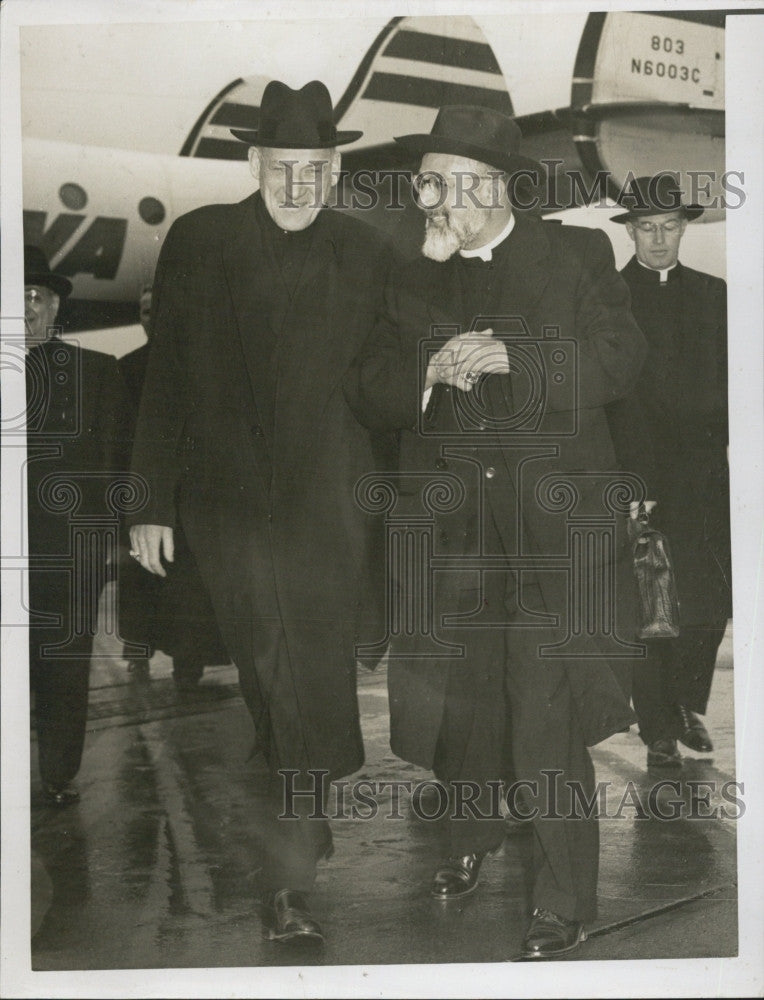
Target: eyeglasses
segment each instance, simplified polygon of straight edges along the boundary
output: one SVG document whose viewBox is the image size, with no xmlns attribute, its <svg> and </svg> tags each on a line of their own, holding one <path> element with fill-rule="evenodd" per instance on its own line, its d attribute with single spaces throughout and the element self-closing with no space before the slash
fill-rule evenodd
<svg viewBox="0 0 764 1000">
<path fill-rule="evenodd" d="M 653 235 L 660 230 L 662 234 L 672 234 L 678 232 L 683 224 L 680 220 L 671 220 L 667 222 L 659 224 L 642 221 L 634 221 L 633 226 L 643 233 Z"/>
<path fill-rule="evenodd" d="M 412 186 L 417 201 L 428 203 L 434 201 L 442 205 L 451 185 L 447 177 L 436 171 L 423 171 L 413 177 Z M 498 169 L 488 173 L 480 174 L 470 170 L 451 172 L 459 202 L 464 195 L 474 204 L 474 192 L 477 187 L 476 181 L 492 180 L 494 184 L 500 183 L 504 177 L 504 173 Z M 495 188 L 491 206 L 495 199 Z"/>
<path fill-rule="evenodd" d="M 430 171 L 426 171 L 415 176 L 412 183 L 415 194 L 420 199 L 424 196 L 428 197 L 432 194 L 439 199 L 447 192 L 448 185 L 444 176 L 436 172 Z"/>
</svg>

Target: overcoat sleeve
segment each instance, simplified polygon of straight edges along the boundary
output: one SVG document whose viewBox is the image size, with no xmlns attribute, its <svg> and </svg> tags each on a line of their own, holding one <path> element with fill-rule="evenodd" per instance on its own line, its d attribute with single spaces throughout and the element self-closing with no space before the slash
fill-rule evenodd
<svg viewBox="0 0 764 1000">
<path fill-rule="evenodd" d="M 183 263 L 184 245 L 183 235 L 176 221 L 169 231 L 159 257 L 153 287 L 153 339 L 139 411 L 132 457 L 132 471 L 143 478 L 148 489 L 148 503 L 140 512 L 129 519 L 130 524 L 150 524 L 176 526 L 175 493 L 181 470 L 179 446 L 188 411 L 189 392 L 185 367 L 181 362 L 182 339 L 185 326 L 185 283 L 189 274 Z"/>
<path fill-rule="evenodd" d="M 410 293 L 402 288 L 404 278 L 403 267 L 390 271 L 385 289 L 383 311 L 345 377 L 343 386 L 347 402 L 359 422 L 372 430 L 399 430 L 416 428 L 422 391 L 420 381 L 412 377 L 419 364 L 417 342 L 405 336 L 405 324 L 401 321 Z"/>
<path fill-rule="evenodd" d="M 584 252 L 583 265 L 576 295 L 575 335 L 578 346 L 578 405 L 584 409 L 602 406 L 627 395 L 635 385 L 647 354 L 647 343 L 630 310 L 630 294 L 627 284 L 616 269 L 612 247 L 606 235 L 600 230 L 591 230 Z M 551 393 L 549 409 L 554 409 L 555 396 Z"/>
<path fill-rule="evenodd" d="M 643 499 L 658 500 L 659 483 L 658 468 L 652 439 L 639 395 L 635 392 L 625 397 L 607 405 L 605 410 L 616 459 L 620 469 L 637 474 L 643 481 L 645 494 Z"/>
<path fill-rule="evenodd" d="M 630 312 L 630 296 L 628 287 L 617 271 L 611 246 L 604 232 L 593 230 L 588 233 L 582 255 L 575 305 L 575 335 L 578 351 L 578 386 L 577 403 L 580 408 L 597 408 L 626 395 L 636 382 L 647 352 L 646 340 Z M 407 287 L 404 272 L 394 273 L 387 289 L 385 315 L 367 340 L 345 383 L 347 398 L 358 419 L 368 427 L 412 428 L 416 426 L 424 379 L 416 339 L 404 336 L 405 317 L 417 314 L 417 304 L 411 300 L 414 293 Z M 548 412 L 570 408 L 570 396 L 550 388 L 545 406 Z M 421 378 L 414 380 L 411 373 L 418 370 Z"/>
</svg>

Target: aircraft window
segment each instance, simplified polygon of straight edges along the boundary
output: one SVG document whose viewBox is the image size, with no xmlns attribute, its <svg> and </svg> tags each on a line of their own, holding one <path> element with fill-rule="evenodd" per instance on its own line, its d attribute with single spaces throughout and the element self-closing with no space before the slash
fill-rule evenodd
<svg viewBox="0 0 764 1000">
<path fill-rule="evenodd" d="M 78 211 L 84 208 L 87 203 L 87 192 L 78 184 L 69 182 L 62 184 L 59 190 L 59 196 L 65 207 L 71 210 Z"/>
<path fill-rule="evenodd" d="M 141 199 L 138 208 L 139 214 L 142 220 L 148 224 L 153 225 L 158 225 L 164 220 L 166 213 L 164 206 L 158 199 L 149 196 Z"/>
</svg>

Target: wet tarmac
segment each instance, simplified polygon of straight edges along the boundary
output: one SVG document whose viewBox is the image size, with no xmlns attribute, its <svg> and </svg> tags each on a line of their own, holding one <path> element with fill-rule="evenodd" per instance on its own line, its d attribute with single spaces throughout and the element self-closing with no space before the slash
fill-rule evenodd
<svg viewBox="0 0 764 1000">
<path fill-rule="evenodd" d="M 404 789 L 397 800 L 389 790 L 376 797 L 377 813 L 370 819 L 334 819 L 335 854 L 320 867 L 312 907 L 326 934 L 325 948 L 310 953 L 263 940 L 257 908 L 261 846 L 258 836 L 257 759 L 248 759 L 253 733 L 231 665 L 210 667 L 196 693 L 177 692 L 166 656 L 153 657 L 150 680 L 133 680 L 107 640 L 101 637 L 92 669 L 90 719 L 77 805 L 56 811 L 41 800 L 34 739 L 31 760 L 32 783 L 33 915 L 32 970 L 224 968 L 306 965 L 363 965 L 517 961 L 526 924 L 529 839 L 523 830 L 508 832 L 502 856 L 485 863 L 479 889 L 460 903 L 444 905 L 428 896 L 429 879 L 445 845 L 443 825 L 418 818 Z M 572 960 L 728 956 L 737 954 L 736 822 L 718 811 L 736 812 L 720 788 L 734 779 L 732 643 L 729 629 L 719 656 L 707 721 L 715 752 L 702 756 L 686 750 L 682 769 L 647 772 L 645 750 L 634 728 L 593 749 L 597 778 L 608 785 L 607 818 L 601 819 L 600 915 Z M 356 779 L 421 781 L 431 776 L 394 758 L 389 748 L 385 670 L 358 674 L 367 761 Z M 650 800 L 650 790 L 661 777 L 681 782 Z M 665 822 L 654 815 L 655 811 L 682 811 L 682 817 Z M 692 783 L 715 782 L 704 802 L 705 786 Z"/>
</svg>

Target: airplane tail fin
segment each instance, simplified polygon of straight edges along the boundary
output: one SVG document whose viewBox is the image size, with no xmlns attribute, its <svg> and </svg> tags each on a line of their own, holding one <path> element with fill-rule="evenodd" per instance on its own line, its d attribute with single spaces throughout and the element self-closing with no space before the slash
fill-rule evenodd
<svg viewBox="0 0 764 1000">
<path fill-rule="evenodd" d="M 393 134 L 430 132 L 438 108 L 445 105 L 477 104 L 511 114 L 513 110 L 505 79 L 492 49 L 478 25 L 468 16 L 394 18 L 380 34 L 366 56 L 337 106 L 337 116 L 343 128 L 360 129 L 364 132 L 363 145 L 376 146 L 389 142 Z"/>
<path fill-rule="evenodd" d="M 205 108 L 186 139 L 180 151 L 180 156 L 230 160 L 247 160 L 247 146 L 234 138 L 230 132 L 230 128 L 257 128 L 260 102 L 268 79 L 260 76 L 238 78 L 222 89 Z"/>
<path fill-rule="evenodd" d="M 360 129 L 365 133 L 360 145 L 347 152 L 390 144 L 393 134 L 429 132 L 438 108 L 447 104 L 481 104 L 512 115 L 512 104 L 502 72 L 492 49 L 478 25 L 469 16 L 444 16 L 436 17 L 395 17 L 384 27 L 366 53 L 345 92 L 336 104 L 335 117 L 343 129 Z M 223 88 L 202 113 L 180 151 L 180 155 L 224 159 L 247 159 L 247 146 L 231 137 L 230 127 L 257 128 L 260 102 L 268 79 L 261 76 L 239 78 Z"/>
<path fill-rule="evenodd" d="M 577 53 L 571 92 L 570 125 L 581 163 L 589 177 L 607 177 L 607 193 L 614 199 L 628 176 L 652 175 L 665 170 L 678 172 L 683 190 L 701 194 L 701 202 L 708 206 L 700 222 L 714 222 L 722 219 L 725 194 L 722 180 L 725 176 L 724 11 L 615 11 L 589 14 Z M 697 177 L 705 174 L 703 185 L 698 189 Z"/>
</svg>

